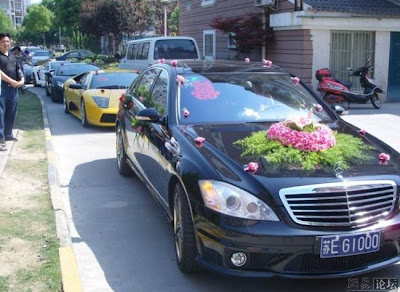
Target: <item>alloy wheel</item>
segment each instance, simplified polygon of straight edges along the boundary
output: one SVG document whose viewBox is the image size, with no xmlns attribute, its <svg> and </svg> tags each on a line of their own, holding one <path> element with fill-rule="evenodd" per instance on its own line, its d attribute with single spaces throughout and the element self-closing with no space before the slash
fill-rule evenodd
<svg viewBox="0 0 400 292">
<path fill-rule="evenodd" d="M 174 200 L 174 215 L 173 219 L 174 237 L 176 252 L 179 261 L 182 261 L 183 247 L 183 239 L 184 241 L 183 234 L 182 213 L 182 204 L 178 194 L 176 192 Z"/>
</svg>

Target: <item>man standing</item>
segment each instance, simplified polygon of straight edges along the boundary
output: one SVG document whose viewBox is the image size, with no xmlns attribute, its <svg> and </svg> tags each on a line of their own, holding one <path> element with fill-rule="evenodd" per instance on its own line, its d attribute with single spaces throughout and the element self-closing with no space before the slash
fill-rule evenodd
<svg viewBox="0 0 400 292">
<path fill-rule="evenodd" d="M 18 98 L 18 87 L 22 87 L 24 84 L 24 77 L 22 71 L 13 54 L 9 52 L 10 44 L 10 34 L 0 33 L 0 66 L 2 83 L 1 81 L 1 105 L 2 109 L 0 109 L 0 150 L 6 148 L 4 141 L 17 141 L 12 132 L 17 112 Z"/>
</svg>

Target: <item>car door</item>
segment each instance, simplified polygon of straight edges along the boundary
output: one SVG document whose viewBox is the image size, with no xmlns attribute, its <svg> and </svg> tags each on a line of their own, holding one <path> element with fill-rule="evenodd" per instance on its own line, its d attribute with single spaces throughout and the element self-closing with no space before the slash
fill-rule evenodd
<svg viewBox="0 0 400 292">
<path fill-rule="evenodd" d="M 66 96 L 68 94 L 68 101 L 73 103 L 76 107 L 80 109 L 80 103 L 82 94 L 85 89 L 86 91 L 87 86 L 87 82 L 90 74 L 90 72 L 85 72 L 73 78 L 76 84 L 80 84 L 84 87 L 78 89 L 74 89 L 69 86 L 69 87 L 66 92 Z"/>
<path fill-rule="evenodd" d="M 170 166 L 169 161 L 172 155 L 166 148 L 165 144 L 170 142 L 170 136 L 168 128 L 166 125 L 157 123 L 147 123 L 147 127 L 145 132 L 139 136 L 137 146 L 134 150 L 136 159 L 140 164 L 146 178 L 163 200 L 164 205 L 168 205 L 168 184 L 170 176 Z M 168 96 L 169 80 L 169 76 L 167 71 L 162 69 L 154 84 L 148 99 L 144 100 L 144 106 L 147 108 L 155 108 L 162 118 L 166 113 Z"/>
</svg>

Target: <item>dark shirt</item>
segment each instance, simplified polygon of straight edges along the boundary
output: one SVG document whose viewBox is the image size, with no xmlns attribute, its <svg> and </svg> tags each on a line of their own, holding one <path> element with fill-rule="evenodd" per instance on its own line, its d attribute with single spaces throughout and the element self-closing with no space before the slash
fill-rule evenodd
<svg viewBox="0 0 400 292">
<path fill-rule="evenodd" d="M 21 80 L 22 76 L 21 71 L 22 73 L 20 66 L 15 57 L 10 51 L 8 55 L 8 56 L 0 52 L 0 69 L 9 77 L 13 79 L 18 81 Z"/>
</svg>

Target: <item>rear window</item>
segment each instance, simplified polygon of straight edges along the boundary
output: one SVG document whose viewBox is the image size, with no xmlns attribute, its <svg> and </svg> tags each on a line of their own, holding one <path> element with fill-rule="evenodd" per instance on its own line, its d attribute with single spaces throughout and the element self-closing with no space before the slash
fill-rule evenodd
<svg viewBox="0 0 400 292">
<path fill-rule="evenodd" d="M 83 64 L 81 65 L 73 64 L 75 65 L 65 66 L 65 65 L 58 67 L 56 76 L 57 75 L 62 76 L 73 76 L 89 71 L 99 70 L 99 67 L 95 67 L 97 66 Z"/>
<path fill-rule="evenodd" d="M 154 59 L 198 59 L 198 55 L 195 44 L 192 40 L 186 39 L 177 39 L 175 40 L 160 40 L 156 41 L 155 46 L 154 55 Z"/>
</svg>

